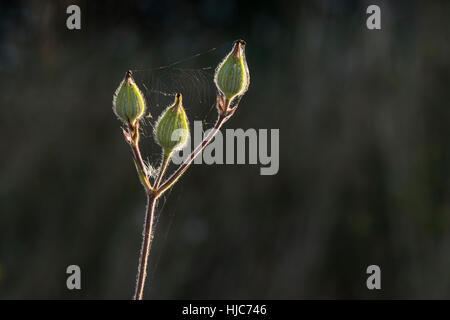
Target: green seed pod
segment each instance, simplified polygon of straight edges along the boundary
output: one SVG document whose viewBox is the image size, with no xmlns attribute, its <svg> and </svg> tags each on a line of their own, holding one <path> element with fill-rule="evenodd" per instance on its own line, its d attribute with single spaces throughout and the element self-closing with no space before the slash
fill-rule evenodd
<svg viewBox="0 0 450 320">
<path fill-rule="evenodd" d="M 143 95 L 133 80 L 131 71 L 128 71 L 125 76 L 124 80 L 120 84 L 114 94 L 113 99 L 113 110 L 116 115 L 119 119 L 125 123 L 130 125 L 134 125 L 136 120 L 138 120 L 143 116 L 145 109 L 145 101 Z"/>
<path fill-rule="evenodd" d="M 155 138 L 157 142 L 163 149 L 164 154 L 168 156 L 172 151 L 182 149 L 188 140 L 189 134 L 188 122 L 182 103 L 182 95 L 177 93 L 174 103 L 163 112 L 159 118 L 155 126 Z"/>
<path fill-rule="evenodd" d="M 247 91 L 250 81 L 250 77 L 245 55 L 245 41 L 241 40 L 236 40 L 232 50 L 219 65 L 216 70 L 214 80 L 217 88 L 225 98 L 231 101 L 234 97 L 243 95 Z"/>
</svg>

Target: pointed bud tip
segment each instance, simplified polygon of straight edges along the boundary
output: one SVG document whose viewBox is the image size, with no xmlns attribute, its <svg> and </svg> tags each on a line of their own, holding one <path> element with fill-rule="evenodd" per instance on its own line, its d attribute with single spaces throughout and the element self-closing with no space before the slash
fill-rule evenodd
<svg viewBox="0 0 450 320">
<path fill-rule="evenodd" d="M 181 105 L 182 101 L 182 95 L 181 93 L 177 93 L 176 96 L 175 104 Z"/>
<path fill-rule="evenodd" d="M 243 39 L 239 39 L 235 41 L 235 45 L 240 45 L 238 46 L 244 47 L 246 45 L 246 41 L 242 40 Z"/>
<path fill-rule="evenodd" d="M 245 49 L 246 42 L 244 40 L 240 39 L 236 40 L 235 39 L 234 44 L 233 53 L 238 57 L 240 57 L 241 52 Z"/>
<path fill-rule="evenodd" d="M 131 85 L 133 81 L 132 75 L 133 75 L 132 71 L 130 70 L 128 70 L 125 75 L 125 76 L 124 80 L 126 84 Z"/>
<path fill-rule="evenodd" d="M 182 95 L 181 93 L 177 93 L 175 96 L 175 99 L 173 104 L 172 107 L 173 112 L 178 112 L 181 108 L 182 110 Z"/>
</svg>

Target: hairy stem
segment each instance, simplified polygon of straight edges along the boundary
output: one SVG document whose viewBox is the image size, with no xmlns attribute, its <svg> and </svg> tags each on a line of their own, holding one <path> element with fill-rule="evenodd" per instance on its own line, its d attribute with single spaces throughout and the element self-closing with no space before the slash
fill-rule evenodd
<svg viewBox="0 0 450 320">
<path fill-rule="evenodd" d="M 132 151 L 133 157 L 138 173 L 139 178 L 144 187 L 147 193 L 151 189 L 151 185 L 147 175 L 147 170 L 142 158 L 139 148 L 137 143 L 131 142 L 130 144 Z"/>
<path fill-rule="evenodd" d="M 148 194 L 147 201 L 147 205 L 145 221 L 143 233 L 143 237 L 140 255 L 139 262 L 134 299 L 135 300 L 142 300 L 146 276 L 147 264 L 151 245 L 152 237 L 152 231 L 154 216 L 154 212 L 156 204 L 157 198 L 154 194 Z"/>
<path fill-rule="evenodd" d="M 220 114 L 213 128 L 200 144 L 199 144 L 178 169 L 157 189 L 157 195 L 159 196 L 172 186 L 182 175 L 189 167 L 193 161 L 204 148 L 210 143 L 221 127 L 226 121 L 228 117 L 222 114 Z"/>
<path fill-rule="evenodd" d="M 221 112 L 213 128 L 203 140 L 194 150 L 177 170 L 161 185 L 160 184 L 170 159 L 170 155 L 164 155 L 159 174 L 155 182 L 155 187 L 153 190 L 146 175 L 144 187 L 146 187 L 148 197 L 147 200 L 147 209 L 143 234 L 143 238 L 140 256 L 134 300 L 142 300 L 144 287 L 146 276 L 147 264 L 152 238 L 152 232 L 155 206 L 159 196 L 172 186 L 182 175 L 189 167 L 193 161 L 212 140 L 222 126 L 234 112 L 234 109 L 229 112 Z M 133 149 L 133 153 L 138 170 L 145 167 L 140 156 L 139 149 L 136 144 L 136 150 Z M 136 159 L 141 159 L 141 162 L 137 161 Z"/>
<path fill-rule="evenodd" d="M 154 185 L 155 185 L 155 189 L 158 189 L 159 186 L 166 170 L 170 161 L 170 154 L 168 154 L 164 152 L 163 154 L 163 158 L 160 169 L 159 168 L 159 173 Z"/>
</svg>

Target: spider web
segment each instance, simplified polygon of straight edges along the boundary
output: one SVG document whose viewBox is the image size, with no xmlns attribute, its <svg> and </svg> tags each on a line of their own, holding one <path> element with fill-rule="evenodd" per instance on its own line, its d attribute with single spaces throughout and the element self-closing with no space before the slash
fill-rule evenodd
<svg viewBox="0 0 450 320">
<path fill-rule="evenodd" d="M 144 154 L 149 156 L 143 159 L 149 167 L 157 167 L 161 158 L 161 149 L 154 141 L 153 134 L 155 122 L 166 107 L 172 104 L 177 93 L 181 93 L 183 97 L 183 105 L 192 131 L 194 121 L 202 121 L 203 130 L 209 129 L 214 124 L 217 115 L 215 111 L 217 92 L 213 79 L 216 66 L 226 54 L 215 47 L 210 49 L 181 59 L 167 65 L 151 68 L 139 68 L 131 69 L 135 81 L 144 94 L 146 101 L 146 112 L 144 117 L 141 121 L 141 130 L 143 139 L 140 145 Z M 156 169 L 151 171 L 155 173 Z"/>
<path fill-rule="evenodd" d="M 196 54 L 167 65 L 149 69 L 132 69 L 134 78 L 138 85 L 144 93 L 146 99 L 147 107 L 146 120 L 150 119 L 154 121 L 146 121 L 146 125 L 153 123 L 167 106 L 173 103 L 174 98 L 177 93 L 181 93 L 183 97 L 183 105 L 191 123 L 195 120 L 202 120 L 206 124 L 211 124 L 215 119 L 209 119 L 216 102 L 216 89 L 213 79 L 216 65 L 202 63 L 203 57 L 207 60 L 214 56 L 217 50 L 215 47 L 204 52 Z"/>
</svg>

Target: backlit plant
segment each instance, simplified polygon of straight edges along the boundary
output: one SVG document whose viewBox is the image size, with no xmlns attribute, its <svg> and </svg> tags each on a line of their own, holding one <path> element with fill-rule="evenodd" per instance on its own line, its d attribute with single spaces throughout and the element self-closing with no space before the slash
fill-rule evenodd
<svg viewBox="0 0 450 320">
<path fill-rule="evenodd" d="M 113 110 L 116 115 L 123 123 L 123 133 L 126 141 L 131 148 L 133 158 L 139 178 L 145 190 L 147 197 L 147 204 L 142 243 L 139 261 L 134 299 L 139 300 L 143 299 L 143 292 L 146 276 L 147 265 L 152 238 L 155 206 L 160 196 L 175 184 L 192 163 L 193 161 L 212 140 L 225 122 L 229 120 L 236 110 L 240 100 L 247 90 L 250 82 L 250 78 L 245 55 L 245 42 L 241 40 L 236 40 L 230 52 L 218 66 L 215 73 L 214 81 L 218 91 L 217 96 L 217 107 L 218 117 L 211 131 L 174 172 L 166 177 L 166 170 L 169 164 L 173 152 L 182 148 L 187 142 L 189 135 L 189 123 L 183 106 L 181 93 L 176 94 L 174 102 L 164 110 L 154 125 L 154 133 L 155 141 L 161 146 L 162 160 L 156 173 L 150 172 L 151 167 L 147 167 L 142 158 L 139 146 L 140 128 L 140 121 L 145 113 L 146 105 L 144 97 L 132 77 L 132 72 L 128 71 L 114 94 L 113 103 Z"/>
</svg>

